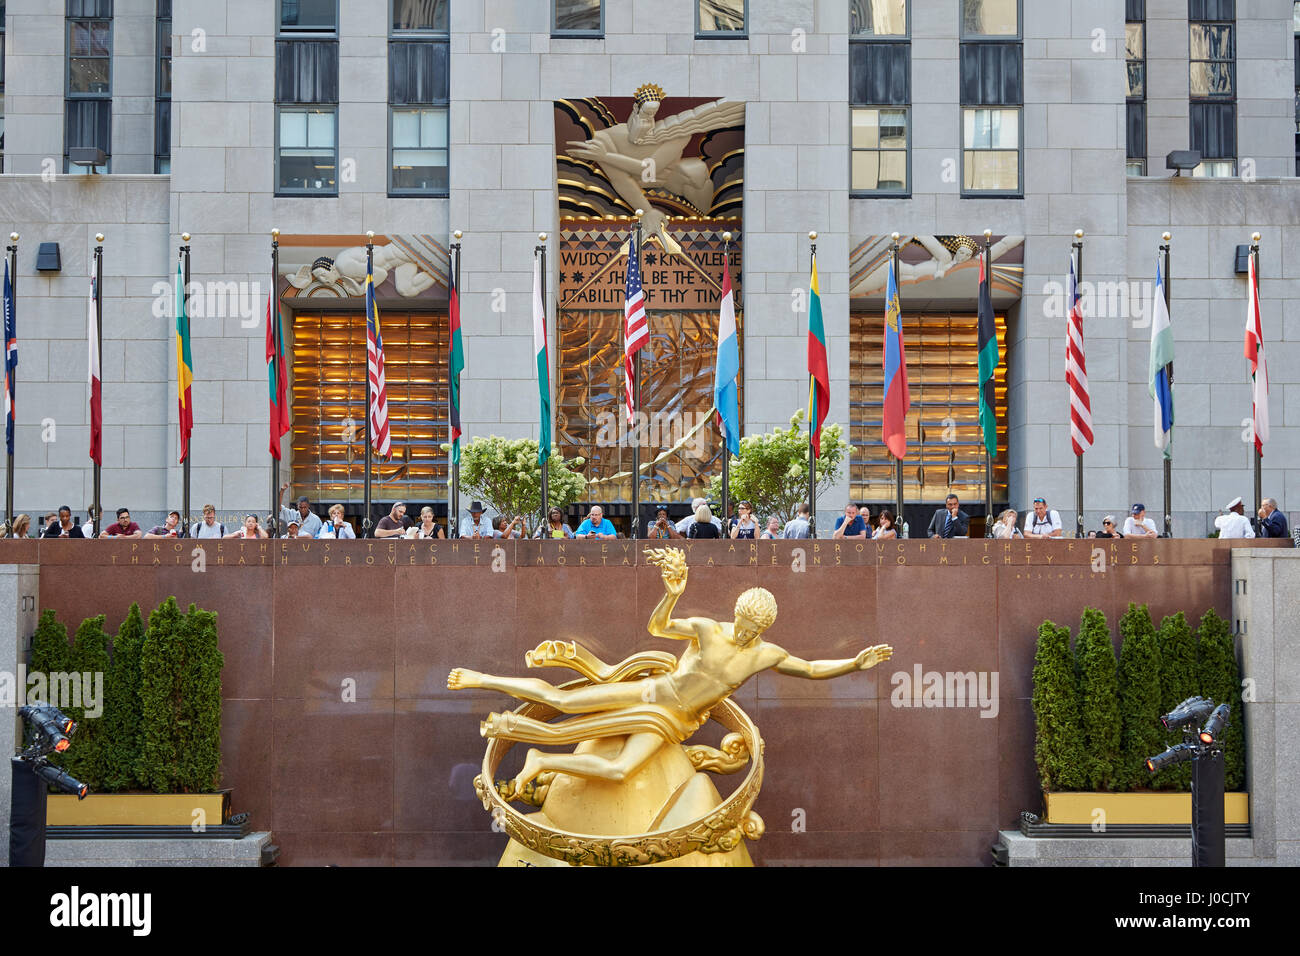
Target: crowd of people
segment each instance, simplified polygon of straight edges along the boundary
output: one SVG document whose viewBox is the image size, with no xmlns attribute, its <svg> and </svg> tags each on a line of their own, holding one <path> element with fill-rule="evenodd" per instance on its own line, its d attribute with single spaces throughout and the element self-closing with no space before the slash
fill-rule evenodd
<svg viewBox="0 0 1300 956">
<path fill-rule="evenodd" d="M 117 508 L 116 519 L 95 533 L 93 511 L 82 523 L 66 505 L 42 517 L 34 536 L 45 538 L 155 539 L 180 537 L 265 539 L 270 536 L 257 514 L 247 514 L 239 525 L 229 528 L 217 518 L 215 505 L 204 504 L 201 519 L 185 529 L 180 512 L 171 510 L 162 522 L 143 532 L 127 508 Z M 799 503 L 794 517 L 784 523 L 775 515 L 762 519 L 750 501 L 739 501 L 734 515 L 721 519 L 713 513 L 706 499 L 696 497 L 687 516 L 673 522 L 666 507 L 660 507 L 640 536 L 650 539 L 797 539 L 813 537 L 813 524 L 809 503 Z M 340 503 L 330 506 L 324 519 L 314 512 L 308 496 L 300 495 L 291 509 L 282 503 L 288 484 L 283 485 L 278 519 L 283 538 L 356 539 L 357 533 Z M 1218 538 L 1289 538 L 1288 521 L 1273 497 L 1265 498 L 1253 521 L 1245 516 L 1242 498 L 1236 496 L 1214 521 Z M 869 505 L 849 502 L 834 520 L 831 539 L 889 539 L 907 535 L 907 529 L 887 506 L 873 515 Z M 1065 537 L 1059 512 L 1038 496 L 1022 519 L 1015 509 L 1004 510 L 992 521 L 990 536 L 997 539 Z M 530 536 L 539 539 L 611 539 L 623 537 L 600 505 L 594 505 L 574 530 L 560 507 L 553 508 Z M 417 522 L 406 516 L 407 504 L 399 501 L 374 525 L 375 538 L 445 539 L 448 533 L 429 506 L 422 507 Z M 528 532 L 524 515 L 500 515 L 489 521 L 481 501 L 471 502 L 468 519 L 461 522 L 458 536 L 465 539 L 498 538 L 522 539 Z M 1154 538 L 1162 536 L 1141 502 L 1133 504 L 1121 526 L 1113 515 L 1105 515 L 1099 529 L 1087 532 L 1089 538 Z M 925 532 L 929 538 L 969 538 L 971 521 L 956 494 L 948 494 L 943 508 L 936 509 Z M 10 537 L 33 537 L 31 517 L 25 514 L 15 517 Z"/>
</svg>

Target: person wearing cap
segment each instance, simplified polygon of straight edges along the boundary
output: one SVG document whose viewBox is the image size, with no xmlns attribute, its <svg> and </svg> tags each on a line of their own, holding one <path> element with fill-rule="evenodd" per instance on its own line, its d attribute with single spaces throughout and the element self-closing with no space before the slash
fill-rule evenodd
<svg viewBox="0 0 1300 956">
<path fill-rule="evenodd" d="M 1023 533 L 1025 538 L 1058 538 L 1063 536 L 1063 526 L 1058 512 L 1054 509 L 1049 509 L 1044 498 L 1040 497 L 1034 499 L 1032 512 L 1026 515 Z"/>
<path fill-rule="evenodd" d="M 1258 513 L 1260 533 L 1259 537 L 1272 538 L 1285 538 L 1289 536 L 1288 525 L 1286 517 L 1278 508 L 1275 498 L 1268 497 L 1263 499 L 1262 505 Z"/>
<path fill-rule="evenodd" d="M 300 495 L 296 502 L 296 509 L 281 506 L 279 516 L 280 523 L 286 526 L 291 520 L 297 520 L 299 524 L 300 536 L 314 537 L 320 530 L 322 525 L 321 519 L 311 511 L 309 499 L 306 495 Z M 290 487 L 291 482 L 286 482 L 281 486 L 280 494 L 282 502 L 285 491 Z"/>
<path fill-rule="evenodd" d="M 407 522 L 405 518 L 406 507 L 403 501 L 398 501 L 393 504 L 389 515 L 385 515 L 377 522 L 374 533 L 376 538 L 384 538 L 401 536 L 406 532 Z"/>
<path fill-rule="evenodd" d="M 1250 522 L 1244 515 L 1243 499 L 1237 495 L 1226 507 L 1223 513 L 1216 517 L 1214 523 L 1219 532 L 1218 537 L 1222 539 L 1238 539 L 1255 538 L 1255 533 Z"/>
<path fill-rule="evenodd" d="M 1090 537 L 1097 538 L 1121 538 L 1125 536 L 1119 530 L 1116 524 L 1116 518 L 1112 515 L 1108 515 L 1103 518 L 1102 525 L 1102 530 L 1090 534 Z"/>
<path fill-rule="evenodd" d="M 483 505 L 478 501 L 473 501 L 470 506 L 471 520 L 461 524 L 460 534 L 461 538 L 491 538 L 495 535 L 492 523 L 485 519 Z"/>
<path fill-rule="evenodd" d="M 178 511 L 173 510 L 169 512 L 163 525 L 154 526 L 142 536 L 145 538 L 174 538 L 180 536 L 180 523 L 181 517 Z"/>
<path fill-rule="evenodd" d="M 1123 536 L 1128 537 L 1144 537 L 1155 538 L 1159 536 L 1155 523 L 1152 519 L 1145 517 L 1145 505 L 1141 503 L 1135 503 L 1132 507 L 1130 516 L 1126 519 L 1123 529 Z"/>
</svg>

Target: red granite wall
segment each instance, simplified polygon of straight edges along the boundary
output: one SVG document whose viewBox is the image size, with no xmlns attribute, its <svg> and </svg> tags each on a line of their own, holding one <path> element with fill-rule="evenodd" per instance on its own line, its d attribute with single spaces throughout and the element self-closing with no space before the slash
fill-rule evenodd
<svg viewBox="0 0 1300 956">
<path fill-rule="evenodd" d="M 484 752 L 477 721 L 510 701 L 501 695 L 447 691 L 445 677 L 456 664 L 502 674 L 524 674 L 523 652 L 548 638 L 577 640 L 610 661 L 645 647 L 680 651 L 680 644 L 648 638 L 644 626 L 662 591 L 657 568 L 643 564 L 634 542 L 294 542 L 204 542 L 204 570 L 196 570 L 195 542 L 0 542 L 0 563 L 40 563 L 40 607 L 55 609 L 71 629 L 85 616 L 104 612 L 114 630 L 135 600 L 147 611 L 169 595 L 217 611 L 225 663 L 223 734 L 225 780 L 257 829 L 272 829 L 284 865 L 493 863 L 504 846 L 471 788 Z M 1076 627 L 1083 606 L 1100 607 L 1114 625 L 1128 601 L 1147 602 L 1155 619 L 1174 612 L 1230 611 L 1230 547 L 1254 543 L 1187 540 L 1013 543 L 957 540 L 946 542 L 691 542 L 690 579 L 677 613 L 727 617 L 740 590 L 759 584 L 775 593 L 781 613 L 766 638 L 805 659 L 851 657 L 866 644 L 891 643 L 895 658 L 877 669 L 821 683 L 764 673 L 736 694 L 766 739 L 766 778 L 756 809 L 767 823 L 767 834 L 749 849 L 757 863 L 987 864 L 996 829 L 1015 825 L 1020 810 L 1040 808 L 1032 754 L 1031 676 L 1037 627 L 1045 617 Z M 981 709 L 897 706 L 917 666 L 922 671 L 997 674 L 997 717 L 980 717 Z"/>
</svg>

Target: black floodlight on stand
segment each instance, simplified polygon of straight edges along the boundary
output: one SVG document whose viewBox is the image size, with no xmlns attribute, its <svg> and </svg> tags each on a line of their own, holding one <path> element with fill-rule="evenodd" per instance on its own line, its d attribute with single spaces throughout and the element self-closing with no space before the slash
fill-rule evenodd
<svg viewBox="0 0 1300 956">
<path fill-rule="evenodd" d="M 66 793 L 73 793 L 83 800 L 89 788 L 60 768 L 49 763 L 48 754 L 66 752 L 77 725 L 56 707 L 37 702 L 18 710 L 29 733 L 24 736 L 32 741 L 18 755 L 11 758 L 11 783 L 12 801 L 9 832 L 9 865 L 14 866 L 43 866 L 45 857 L 47 792 L 50 785 Z"/>
<path fill-rule="evenodd" d="M 44 272 L 61 272 L 61 258 L 59 242 L 41 242 L 38 247 L 36 266 L 37 271 Z"/>
<path fill-rule="evenodd" d="M 69 152 L 69 165 L 84 167 L 88 169 L 92 174 L 97 173 L 99 167 L 107 165 L 107 156 L 104 150 L 97 147 L 70 147 Z"/>
<path fill-rule="evenodd" d="M 1225 761 L 1220 736 L 1229 723 L 1230 705 L 1225 703 L 1215 707 L 1212 700 L 1198 696 L 1185 700 L 1169 713 L 1161 716 L 1160 721 L 1166 729 L 1183 729 L 1184 741 L 1145 761 L 1148 771 L 1152 773 L 1189 760 L 1193 762 L 1191 835 L 1194 866 L 1224 866 L 1226 861 L 1224 802 Z"/>
<path fill-rule="evenodd" d="M 1166 169 L 1175 169 L 1175 178 L 1185 171 L 1190 172 L 1201 164 L 1201 154 L 1195 150 L 1175 150 L 1167 154 L 1166 161 Z"/>
<path fill-rule="evenodd" d="M 1196 724 L 1207 719 L 1214 709 L 1214 702 L 1201 696 L 1192 696 L 1182 702 L 1172 711 L 1160 717 L 1160 721 L 1165 728 L 1171 730 Z"/>
</svg>

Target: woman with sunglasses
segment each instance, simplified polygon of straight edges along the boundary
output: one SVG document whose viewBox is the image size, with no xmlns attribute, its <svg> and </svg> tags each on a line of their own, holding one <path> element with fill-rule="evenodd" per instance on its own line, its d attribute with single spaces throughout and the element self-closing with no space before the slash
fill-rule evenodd
<svg viewBox="0 0 1300 956">
<path fill-rule="evenodd" d="M 738 504 L 739 518 L 733 523 L 730 533 L 731 539 L 756 539 L 758 534 L 758 525 L 753 516 L 752 504 L 747 501 L 743 501 Z"/>
<path fill-rule="evenodd" d="M 1102 526 L 1102 530 L 1095 532 L 1092 536 L 1098 538 L 1121 538 L 1125 536 L 1120 532 L 1116 526 L 1114 516 L 1108 515 L 1103 519 Z"/>
<path fill-rule="evenodd" d="M 548 511 L 548 519 L 539 526 L 534 537 L 539 538 L 568 539 L 574 538 L 574 534 L 569 526 L 563 519 L 563 513 L 557 506 Z"/>
</svg>

